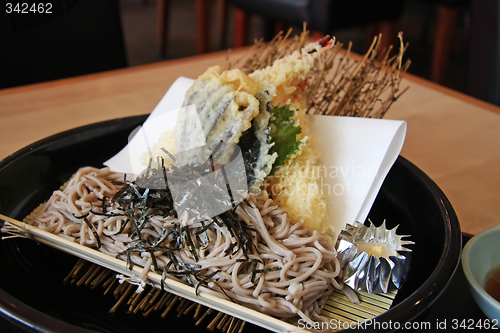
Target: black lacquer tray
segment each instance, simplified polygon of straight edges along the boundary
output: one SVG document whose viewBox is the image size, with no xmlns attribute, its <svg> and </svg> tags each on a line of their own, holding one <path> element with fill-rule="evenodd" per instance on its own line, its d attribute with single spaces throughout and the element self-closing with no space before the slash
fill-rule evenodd
<svg viewBox="0 0 500 333">
<path fill-rule="evenodd" d="M 108 311 L 116 301 L 111 297 L 102 296 L 102 290 L 64 285 L 63 280 L 78 259 L 30 240 L 17 238 L 0 241 L 0 314 L 15 327 L 25 330 L 67 332 L 90 331 L 107 332 L 151 332 L 206 331 L 205 326 L 195 327 L 192 318 L 186 316 L 178 318 L 174 316 L 162 319 L 158 316 L 143 317 L 120 311 L 112 314 Z M 450 203 L 435 183 L 415 166 L 400 156 L 389 173 L 368 216 L 376 224 L 380 224 L 385 218 L 388 229 L 400 224 L 397 234 L 409 234 L 414 242 L 411 268 L 407 281 L 398 293 L 391 309 L 376 319 L 380 322 L 407 322 L 424 314 L 445 289 L 457 268 L 461 251 L 461 236 L 459 223 Z M 21 220 L 43 202 L 80 167 L 89 165 L 98 167 L 126 145 L 130 132 L 145 121 L 146 116 L 136 116 L 97 123 L 60 133 L 35 143 L 19 151 L 0 162 L 0 213 Z M 255 325 L 246 325 L 244 332 L 263 330 Z"/>
</svg>

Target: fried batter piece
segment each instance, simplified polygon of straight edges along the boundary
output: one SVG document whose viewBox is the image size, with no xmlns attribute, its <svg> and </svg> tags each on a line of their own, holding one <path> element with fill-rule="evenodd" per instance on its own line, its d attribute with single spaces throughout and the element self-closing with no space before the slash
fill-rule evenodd
<svg viewBox="0 0 500 333">
<path fill-rule="evenodd" d="M 223 164 L 229 163 L 237 143 L 240 147 L 245 159 L 249 190 L 253 193 L 259 194 L 264 178 L 268 176 L 277 155 L 268 153 L 273 144 L 269 139 L 271 112 L 273 105 L 289 103 L 295 108 L 303 105 L 304 93 L 303 87 L 309 72 L 314 66 L 315 59 L 323 52 L 331 47 L 333 42 L 323 46 L 317 42 L 308 45 L 301 50 L 275 61 L 272 65 L 247 75 L 238 69 L 224 71 L 218 66 L 211 67 L 198 78 L 186 94 L 183 106 L 187 107 L 192 105 L 196 108 L 208 149 L 203 150 L 189 149 L 194 139 L 193 132 L 196 128 L 197 120 L 185 113 L 178 118 L 175 142 L 175 151 L 183 153 L 183 163 L 202 163 L 217 149 L 217 161 Z"/>
</svg>

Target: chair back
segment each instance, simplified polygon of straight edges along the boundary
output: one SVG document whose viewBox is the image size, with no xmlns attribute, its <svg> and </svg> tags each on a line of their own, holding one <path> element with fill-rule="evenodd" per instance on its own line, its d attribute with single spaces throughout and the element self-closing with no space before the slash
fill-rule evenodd
<svg viewBox="0 0 500 333">
<path fill-rule="evenodd" d="M 118 0 L 61 0 L 44 3 L 38 7 L 28 8 L 26 13 L 21 13 L 23 6 L 0 11 L 0 88 L 4 88 L 58 79 L 125 67 L 127 66 L 125 47 L 122 31 Z"/>
</svg>

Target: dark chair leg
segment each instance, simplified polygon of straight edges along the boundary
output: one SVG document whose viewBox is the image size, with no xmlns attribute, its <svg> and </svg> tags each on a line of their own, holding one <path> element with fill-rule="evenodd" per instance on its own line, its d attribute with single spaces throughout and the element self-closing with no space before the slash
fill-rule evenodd
<svg viewBox="0 0 500 333">
<path fill-rule="evenodd" d="M 195 6 L 196 6 L 197 33 L 197 54 L 208 53 L 208 23 L 209 11 L 208 0 L 196 0 Z"/>
<path fill-rule="evenodd" d="M 471 1 L 471 30 L 469 56 L 468 64 L 467 93 L 475 97 L 496 105 L 500 105 L 500 62 L 497 60 L 500 59 L 500 3 L 497 1 Z"/>
<path fill-rule="evenodd" d="M 217 26 L 217 30 L 219 38 L 219 49 L 227 49 L 227 31 L 229 2 L 226 0 L 217 0 L 217 20 L 218 18 Z"/>
<path fill-rule="evenodd" d="M 434 43 L 431 72 L 431 80 L 437 83 L 442 83 L 446 72 L 447 64 L 448 64 L 453 35 L 459 11 L 459 7 L 452 7 L 441 5 L 437 5 L 437 24 Z"/>
<path fill-rule="evenodd" d="M 398 48 L 397 39 L 397 22 L 388 21 L 372 24 L 367 27 L 367 39 L 366 43 L 368 48 L 372 44 L 374 37 L 380 34 L 382 35 L 381 43 L 379 51 L 379 56 L 383 57 L 388 49 L 391 45 L 397 49 Z"/>
<path fill-rule="evenodd" d="M 246 46 L 248 42 L 249 26 L 249 14 L 240 9 L 235 9 L 235 14 L 234 12 L 235 17 L 234 46 L 235 48 L 240 47 Z"/>
<path fill-rule="evenodd" d="M 158 38 L 160 50 L 160 57 L 164 58 L 166 54 L 167 45 L 168 31 L 168 18 L 170 6 L 170 0 L 157 0 L 157 28 Z"/>
</svg>

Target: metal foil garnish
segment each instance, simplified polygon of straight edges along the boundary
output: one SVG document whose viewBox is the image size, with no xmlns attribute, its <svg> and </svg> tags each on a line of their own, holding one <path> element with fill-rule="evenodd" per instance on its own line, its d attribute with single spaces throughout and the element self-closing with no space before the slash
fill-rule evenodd
<svg viewBox="0 0 500 333">
<path fill-rule="evenodd" d="M 355 290 L 371 293 L 385 293 L 400 288 L 406 279 L 411 259 L 411 249 L 404 247 L 406 245 L 414 244 L 414 242 L 401 239 L 409 235 L 397 235 L 396 230 L 398 226 L 392 229 L 387 229 L 384 221 L 380 227 L 376 227 L 369 219 L 369 225 L 360 224 L 355 226 L 349 224 L 342 230 L 337 243 L 337 256 L 344 268 L 343 280 L 345 284 Z M 400 252 L 406 252 L 403 256 Z"/>
</svg>

